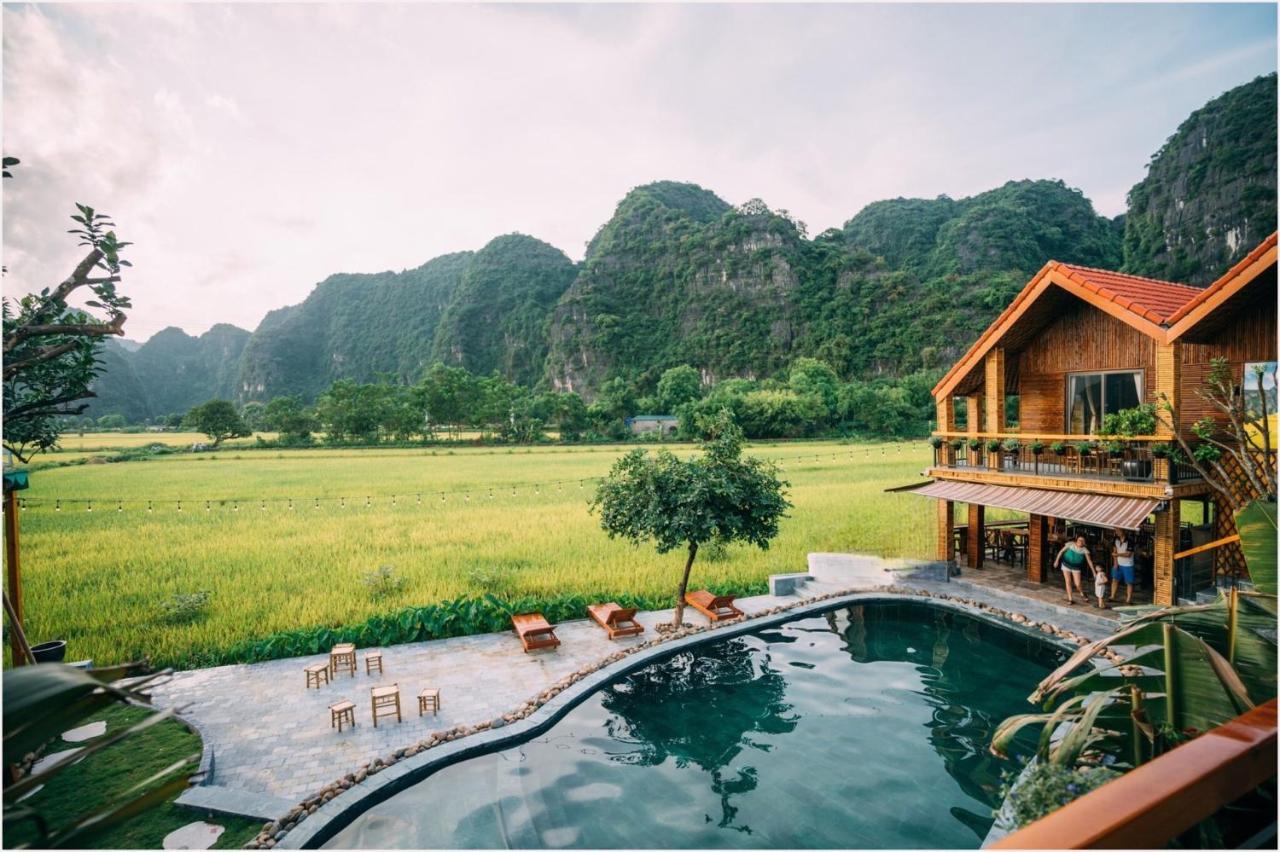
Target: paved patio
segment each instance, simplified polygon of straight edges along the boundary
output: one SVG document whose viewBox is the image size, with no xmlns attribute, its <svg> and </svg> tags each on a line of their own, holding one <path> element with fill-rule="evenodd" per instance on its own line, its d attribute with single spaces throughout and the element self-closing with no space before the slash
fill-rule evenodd
<svg viewBox="0 0 1280 852">
<path fill-rule="evenodd" d="M 515 708 L 565 676 L 623 647 L 652 637 L 656 625 L 671 618 L 670 610 L 641 613 L 637 618 L 647 629 L 642 637 L 609 641 L 603 630 L 588 620 L 561 623 L 555 626 L 563 644 L 556 650 L 525 654 L 513 633 L 485 634 L 382 648 L 385 674 L 364 675 L 364 649 L 360 650 L 358 675 L 339 674 L 328 687 L 305 689 L 303 667 L 328 660 L 322 655 L 180 672 L 152 692 L 156 706 L 182 708 L 182 716 L 199 729 L 214 759 L 205 786 L 189 789 L 181 801 L 197 807 L 271 818 L 278 815 L 328 783 L 368 761 L 421 740 L 433 731 L 495 719 Z M 976 584 L 905 578 L 906 564 L 847 554 L 810 554 L 810 582 L 786 598 L 764 595 L 738 601 L 748 614 L 838 591 L 868 590 L 894 583 L 973 599 L 1041 621 L 1048 621 L 1089 637 L 1102 636 L 1114 626 L 1109 619 Z M 400 686 L 403 722 L 382 718 L 375 729 L 371 723 L 369 688 L 394 682 Z M 356 703 L 356 727 L 339 734 L 330 727 L 328 705 L 345 698 Z M 441 689 L 440 715 L 418 716 L 416 694 L 427 686 Z M 686 621 L 703 622 L 702 615 L 686 609 Z"/>
</svg>

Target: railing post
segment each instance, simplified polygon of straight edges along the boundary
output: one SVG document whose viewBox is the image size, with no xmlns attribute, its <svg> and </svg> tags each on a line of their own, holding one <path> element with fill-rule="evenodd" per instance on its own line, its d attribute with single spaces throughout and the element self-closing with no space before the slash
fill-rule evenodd
<svg viewBox="0 0 1280 852">
<path fill-rule="evenodd" d="M 989 433 L 1001 434 L 1006 431 L 1005 407 L 1006 384 L 1005 377 L 1005 353 L 1003 348 L 998 347 L 993 349 L 986 355 L 984 363 L 985 370 L 984 385 L 985 415 L 985 431 Z M 993 453 L 988 450 L 987 467 L 997 470 L 1002 469 L 1002 453 L 1000 449 Z"/>
</svg>

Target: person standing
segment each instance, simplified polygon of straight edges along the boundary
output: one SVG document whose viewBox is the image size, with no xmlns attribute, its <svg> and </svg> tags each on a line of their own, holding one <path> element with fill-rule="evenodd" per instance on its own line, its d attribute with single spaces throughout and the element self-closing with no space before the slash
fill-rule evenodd
<svg viewBox="0 0 1280 852">
<path fill-rule="evenodd" d="M 1087 602 L 1087 596 L 1083 591 L 1081 578 L 1083 569 L 1086 564 L 1096 574 L 1091 558 L 1086 545 L 1084 536 L 1080 535 L 1065 544 L 1055 558 L 1054 567 L 1062 569 L 1068 605 L 1075 603 L 1072 597 L 1072 586 Z"/>
<path fill-rule="evenodd" d="M 1131 605 L 1134 591 L 1135 580 L 1134 554 L 1131 542 L 1127 538 L 1127 534 L 1124 530 L 1116 529 L 1112 549 L 1113 570 L 1110 593 L 1110 601 L 1115 602 L 1120 582 L 1124 583 L 1126 587 L 1125 605 Z"/>
</svg>

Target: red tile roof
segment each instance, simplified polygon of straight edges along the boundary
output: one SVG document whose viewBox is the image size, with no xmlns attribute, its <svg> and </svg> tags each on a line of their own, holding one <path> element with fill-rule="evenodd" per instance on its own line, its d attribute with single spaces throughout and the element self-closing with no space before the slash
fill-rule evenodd
<svg viewBox="0 0 1280 852">
<path fill-rule="evenodd" d="M 1203 290 L 1199 291 L 1195 298 L 1185 303 L 1167 319 L 1171 323 L 1175 323 L 1186 315 L 1198 305 L 1202 303 L 1233 282 L 1235 278 L 1277 245 L 1277 232 L 1273 233 L 1257 246 L 1222 276 Z"/>
<path fill-rule="evenodd" d="M 1154 279 L 1069 264 L 1055 263 L 1058 271 L 1079 285 L 1156 324 L 1166 324 L 1177 311 L 1192 301 L 1202 292 L 1201 288 Z"/>
</svg>

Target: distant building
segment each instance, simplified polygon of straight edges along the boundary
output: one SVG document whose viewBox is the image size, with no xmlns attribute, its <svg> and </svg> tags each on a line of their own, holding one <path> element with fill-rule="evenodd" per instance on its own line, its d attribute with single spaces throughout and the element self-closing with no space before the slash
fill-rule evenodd
<svg viewBox="0 0 1280 852">
<path fill-rule="evenodd" d="M 663 437 L 674 435 L 678 428 L 678 418 L 670 415 L 639 415 L 625 419 L 625 423 L 632 433 L 638 435 L 659 432 Z"/>
</svg>

